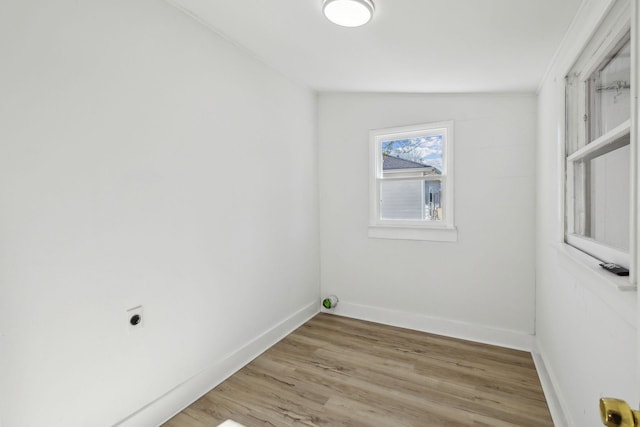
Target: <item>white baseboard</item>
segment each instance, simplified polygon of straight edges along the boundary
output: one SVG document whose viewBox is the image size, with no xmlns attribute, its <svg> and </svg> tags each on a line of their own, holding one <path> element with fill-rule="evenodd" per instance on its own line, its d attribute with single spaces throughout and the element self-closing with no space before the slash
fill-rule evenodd
<svg viewBox="0 0 640 427">
<path fill-rule="evenodd" d="M 222 382 L 301 325 L 317 314 L 319 310 L 319 303 L 315 301 L 301 309 L 226 357 L 168 391 L 163 395 L 114 425 L 116 427 L 157 426 L 165 422 Z"/>
<path fill-rule="evenodd" d="M 531 352 L 534 345 L 534 336 L 523 332 L 513 331 L 439 318 L 376 307 L 354 304 L 340 301 L 335 308 L 330 310 L 322 309 L 323 312 L 394 326 L 461 339 Z"/>
<path fill-rule="evenodd" d="M 556 391 L 553 380 L 545 364 L 543 355 L 537 351 L 533 351 L 532 354 L 533 358 L 544 393 L 555 427 L 570 427 L 574 425 L 567 418 L 560 399 Z"/>
</svg>

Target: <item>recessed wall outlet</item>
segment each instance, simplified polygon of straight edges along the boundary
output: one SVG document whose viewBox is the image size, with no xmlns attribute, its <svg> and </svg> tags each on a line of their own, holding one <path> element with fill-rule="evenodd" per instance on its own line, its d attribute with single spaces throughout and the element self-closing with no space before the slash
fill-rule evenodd
<svg viewBox="0 0 640 427">
<path fill-rule="evenodd" d="M 127 328 L 129 332 L 134 331 L 141 329 L 144 325 L 143 307 L 141 306 L 134 307 L 127 310 L 126 313 Z"/>
</svg>

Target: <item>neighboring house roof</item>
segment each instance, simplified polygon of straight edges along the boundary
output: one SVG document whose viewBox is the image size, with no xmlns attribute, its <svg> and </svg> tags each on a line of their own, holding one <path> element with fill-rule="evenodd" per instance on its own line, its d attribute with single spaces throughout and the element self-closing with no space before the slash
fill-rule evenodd
<svg viewBox="0 0 640 427">
<path fill-rule="evenodd" d="M 442 173 L 435 167 L 416 162 L 403 159 L 387 155 L 383 155 L 383 170 L 391 170 L 414 169 L 425 169 L 429 172 L 440 175 Z"/>
</svg>

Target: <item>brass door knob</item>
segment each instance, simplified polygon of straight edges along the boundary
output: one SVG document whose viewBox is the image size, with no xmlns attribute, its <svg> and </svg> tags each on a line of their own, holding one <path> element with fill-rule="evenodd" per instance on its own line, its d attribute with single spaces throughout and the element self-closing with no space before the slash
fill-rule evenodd
<svg viewBox="0 0 640 427">
<path fill-rule="evenodd" d="M 610 427 L 640 427 L 640 412 L 638 411 L 632 410 L 625 400 L 610 398 L 600 398 L 600 410 L 601 420 L 604 425 Z"/>
</svg>

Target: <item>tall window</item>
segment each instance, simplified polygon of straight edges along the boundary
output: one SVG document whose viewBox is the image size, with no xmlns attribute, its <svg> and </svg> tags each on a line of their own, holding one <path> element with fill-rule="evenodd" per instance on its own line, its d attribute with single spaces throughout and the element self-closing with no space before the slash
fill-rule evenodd
<svg viewBox="0 0 640 427">
<path fill-rule="evenodd" d="M 393 229 L 434 230 L 453 230 L 453 180 L 451 172 L 453 164 L 452 151 L 453 121 L 435 123 L 370 131 L 371 174 L 370 185 L 370 237 L 393 237 Z M 405 234 L 401 237 L 396 232 L 396 237 L 433 240 L 454 240 L 456 236 L 438 237 L 433 233 L 417 233 Z M 391 229 L 391 233 L 379 232 L 384 227 Z"/>
<path fill-rule="evenodd" d="M 631 144 L 632 122 L 631 118 L 632 100 L 631 94 L 632 70 L 629 15 L 623 3 L 619 2 L 589 43 L 566 78 L 566 199 L 565 242 L 604 262 L 616 263 L 630 269 L 630 243 L 632 236 L 631 208 L 634 197 L 631 193 L 632 167 Z"/>
</svg>

